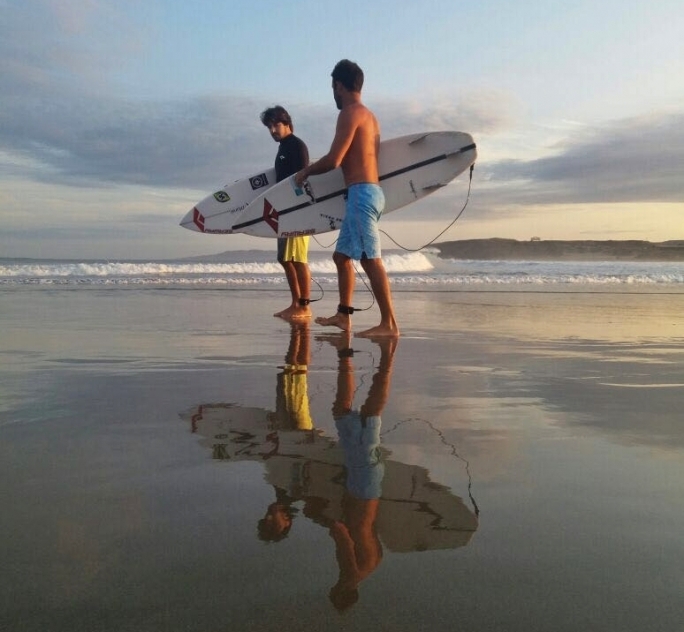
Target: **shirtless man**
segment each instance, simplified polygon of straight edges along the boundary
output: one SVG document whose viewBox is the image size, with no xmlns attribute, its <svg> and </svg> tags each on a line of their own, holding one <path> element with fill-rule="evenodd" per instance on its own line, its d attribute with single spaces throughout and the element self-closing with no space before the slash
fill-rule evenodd
<svg viewBox="0 0 684 632">
<path fill-rule="evenodd" d="M 360 66 L 348 60 L 341 60 L 332 71 L 333 96 L 340 112 L 332 145 L 328 153 L 296 174 L 295 181 L 301 187 L 308 177 L 330 171 L 341 165 L 347 190 L 346 217 L 342 224 L 333 260 L 337 266 L 340 303 L 336 314 L 328 318 L 317 317 L 315 322 L 322 325 L 335 326 L 345 331 L 351 330 L 352 301 L 355 281 L 355 272 L 352 259 L 359 260 L 368 277 L 380 310 L 381 320 L 377 326 L 355 335 L 361 337 L 389 336 L 398 337 L 399 331 L 395 318 L 389 281 L 382 261 L 378 223 L 384 207 L 384 195 L 379 185 L 378 156 L 380 137 L 379 125 L 373 113 L 361 103 L 361 92 L 364 76 Z"/>
</svg>

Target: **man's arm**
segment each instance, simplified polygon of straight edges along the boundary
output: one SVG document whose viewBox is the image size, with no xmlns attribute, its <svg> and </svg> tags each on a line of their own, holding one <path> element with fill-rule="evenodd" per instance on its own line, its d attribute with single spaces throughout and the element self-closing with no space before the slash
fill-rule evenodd
<svg viewBox="0 0 684 632">
<path fill-rule="evenodd" d="M 298 156 L 297 165 L 297 171 L 307 166 L 309 162 L 309 157 L 308 148 L 306 144 L 300 139 Z"/>
<path fill-rule="evenodd" d="M 296 174 L 295 181 L 298 186 L 301 186 L 306 179 L 311 175 L 317 175 L 325 173 L 334 169 L 340 166 L 352 142 L 358 125 L 358 121 L 351 108 L 340 112 L 336 127 L 336 132 L 329 152 L 315 162 L 307 166 Z"/>
</svg>

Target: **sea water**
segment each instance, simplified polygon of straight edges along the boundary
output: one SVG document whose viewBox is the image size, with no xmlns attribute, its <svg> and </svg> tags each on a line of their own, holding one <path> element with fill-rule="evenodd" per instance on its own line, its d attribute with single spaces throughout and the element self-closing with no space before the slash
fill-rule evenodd
<svg viewBox="0 0 684 632">
<path fill-rule="evenodd" d="M 387 250 L 382 256 L 394 291 L 458 290 L 625 291 L 684 292 L 684 262 L 590 261 L 537 261 L 461 260 L 440 258 L 435 250 L 412 252 Z M 140 288 L 145 287 L 210 288 L 287 288 L 282 269 L 271 251 L 250 250 L 229 252 L 219 255 L 171 260 L 80 260 L 0 259 L 0 288 L 38 286 L 54 288 L 59 286 L 80 287 Z M 310 252 L 310 267 L 315 288 L 330 290 L 337 282 L 335 267 L 329 252 Z M 361 266 L 356 263 L 359 278 L 364 278 Z"/>
</svg>

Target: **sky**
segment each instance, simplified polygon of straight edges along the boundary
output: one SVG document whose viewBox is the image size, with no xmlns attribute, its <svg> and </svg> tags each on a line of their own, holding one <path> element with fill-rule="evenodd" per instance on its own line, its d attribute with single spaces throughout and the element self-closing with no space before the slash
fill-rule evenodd
<svg viewBox="0 0 684 632">
<path fill-rule="evenodd" d="M 274 240 L 236 235 L 201 235 L 177 225 L 194 204 L 223 185 L 273 165 L 277 147 L 258 118 L 262 109 L 279 103 L 288 109 L 314 160 L 329 150 L 338 113 L 331 95 L 330 72 L 339 59 L 350 58 L 364 69 L 363 101 L 378 117 L 384 139 L 422 131 L 455 130 L 471 133 L 479 147 L 470 196 L 464 215 L 439 240 L 493 238 L 683 240 L 684 231 L 684 4 L 679 0 L 486 1 L 306 0 L 0 0 L 0 257 L 122 259 L 169 259 L 251 248 L 275 249 Z M 419 248 L 443 231 L 466 203 L 468 181 L 463 175 L 438 192 L 383 219 L 382 228 L 403 247 Z"/>
</svg>

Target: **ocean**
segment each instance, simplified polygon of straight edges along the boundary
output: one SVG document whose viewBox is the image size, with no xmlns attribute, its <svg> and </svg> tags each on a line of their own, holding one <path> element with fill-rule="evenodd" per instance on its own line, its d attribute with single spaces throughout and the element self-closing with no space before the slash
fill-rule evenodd
<svg viewBox="0 0 684 632">
<path fill-rule="evenodd" d="M 637 292 L 684 292 L 684 262 L 584 261 L 532 261 L 460 260 L 440 258 L 434 249 L 417 252 L 385 251 L 383 257 L 394 291 L 462 290 L 535 291 L 614 291 Z M 229 252 L 219 255 L 171 260 L 90 260 L 0 259 L 0 288 L 26 287 L 163 288 L 230 288 L 241 289 L 254 288 L 287 289 L 283 272 L 270 251 L 249 250 Z M 310 265 L 313 281 L 313 298 L 336 287 L 336 271 L 329 251 L 310 252 Z M 357 263 L 357 269 L 362 277 L 361 268 Z"/>
</svg>

